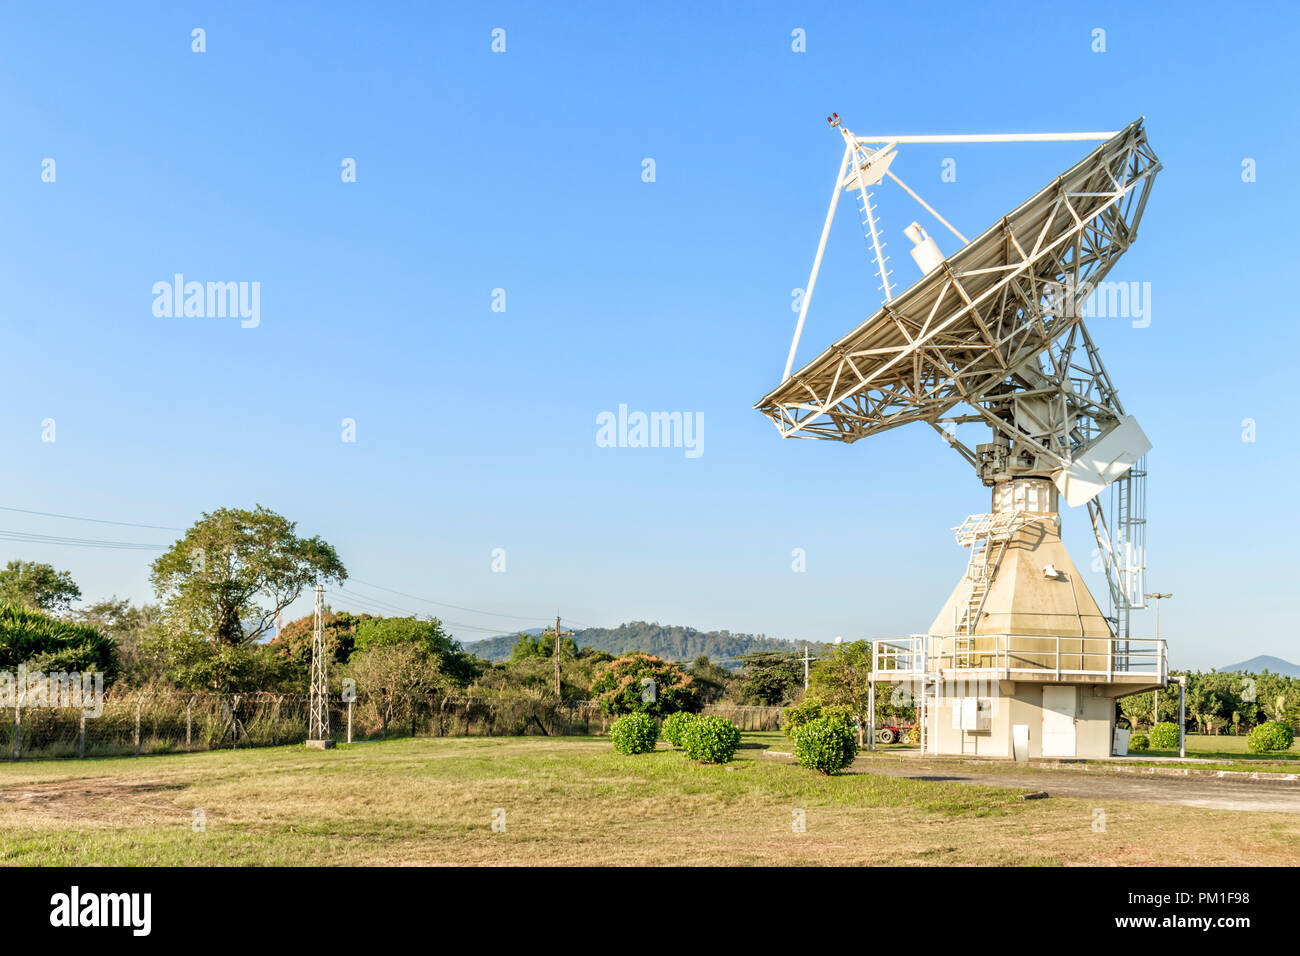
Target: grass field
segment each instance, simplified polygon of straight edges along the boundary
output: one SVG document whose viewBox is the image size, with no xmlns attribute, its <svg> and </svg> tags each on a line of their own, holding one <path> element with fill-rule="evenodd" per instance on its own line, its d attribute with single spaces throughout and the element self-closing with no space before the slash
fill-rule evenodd
<svg viewBox="0 0 1300 956">
<path fill-rule="evenodd" d="M 424 738 L 350 745 L 328 753 L 295 747 L 78 761 L 22 762 L 0 766 L 0 863 L 29 865 L 622 864 L 1291 864 L 1300 854 L 1300 815 L 1245 813 L 1131 803 L 1108 806 L 1106 832 L 1093 832 L 1093 807 L 1081 799 L 1020 800 L 1023 791 L 857 774 L 828 778 L 761 755 L 764 748 L 785 742 L 780 734 L 747 734 L 735 762 L 725 767 L 695 765 L 667 749 L 635 757 L 615 756 L 605 738 Z M 493 810 L 505 810 L 506 832 L 492 830 Z M 806 833 L 791 828 L 797 810 L 805 813 Z M 194 830 L 194 812 L 202 810 L 205 829 Z"/>
</svg>

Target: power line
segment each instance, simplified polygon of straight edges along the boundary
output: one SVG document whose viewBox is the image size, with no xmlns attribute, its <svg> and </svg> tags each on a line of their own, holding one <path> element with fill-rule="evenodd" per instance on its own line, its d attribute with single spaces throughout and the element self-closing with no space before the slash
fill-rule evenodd
<svg viewBox="0 0 1300 956">
<path fill-rule="evenodd" d="M 10 507 L 0 505 L 0 510 L 26 514 L 111 525 L 173 531 L 186 531 L 184 528 L 137 523 L 94 518 Z"/>
<path fill-rule="evenodd" d="M 416 617 L 420 613 L 373 596 L 357 592 L 344 586 L 340 586 L 335 590 L 350 601 L 363 606 L 363 610 L 383 612 L 388 614 L 397 613 L 407 616 Z M 461 629 L 466 629 L 496 635 L 500 633 L 500 628 L 466 623 L 440 619 L 444 624 Z"/>
<path fill-rule="evenodd" d="M 0 530 L 0 539 L 25 543 L 127 550 L 166 550 L 167 546 L 135 542 L 126 542 Z M 546 619 L 540 616 L 509 614 L 451 604 L 352 578 L 353 583 L 436 606 L 477 614 L 492 618 L 535 622 Z M 0 506 L 0 510 L 30 515 L 127 527 L 184 532 L 186 528 L 105 519 L 5 506 Z M 365 598 L 372 604 L 415 617 L 418 613 L 378 598 L 352 592 L 352 596 Z M 508 628 L 501 626 L 495 627 L 447 621 L 448 625 L 495 635 Z M 581 629 L 588 629 L 594 626 L 566 618 L 566 622 Z"/>
<path fill-rule="evenodd" d="M 26 543 L 131 550 L 150 550 L 159 551 L 166 550 L 166 546 L 143 543 L 56 536 L 7 530 L 0 529 L 0 540 L 6 540 Z"/>
<path fill-rule="evenodd" d="M 468 612 L 481 614 L 494 617 L 533 621 L 539 620 L 536 616 L 526 616 L 487 611 L 445 603 L 384 587 L 353 578 L 356 583 L 368 587 L 373 588 L 426 603 Z"/>
</svg>

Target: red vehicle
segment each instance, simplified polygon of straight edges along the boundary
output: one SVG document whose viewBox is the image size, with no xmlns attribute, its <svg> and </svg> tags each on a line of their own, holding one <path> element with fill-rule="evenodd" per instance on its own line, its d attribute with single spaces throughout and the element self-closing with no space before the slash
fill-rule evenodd
<svg viewBox="0 0 1300 956">
<path fill-rule="evenodd" d="M 914 724 L 892 721 L 877 729 L 876 733 L 877 741 L 882 744 L 893 744 L 907 738 Z"/>
</svg>

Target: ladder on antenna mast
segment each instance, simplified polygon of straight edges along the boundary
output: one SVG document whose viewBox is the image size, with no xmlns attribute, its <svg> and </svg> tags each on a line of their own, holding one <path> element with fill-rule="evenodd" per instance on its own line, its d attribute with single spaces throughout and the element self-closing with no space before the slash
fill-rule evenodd
<svg viewBox="0 0 1300 956">
<path fill-rule="evenodd" d="M 876 264 L 876 273 L 881 279 L 880 287 L 883 292 L 885 302 L 892 302 L 892 288 L 889 279 L 891 273 L 887 266 L 888 258 L 884 253 L 886 242 L 881 238 L 880 231 L 870 193 L 865 184 L 862 174 L 862 164 L 858 162 L 857 150 L 854 157 L 856 182 L 858 193 L 857 199 L 860 222 L 865 231 L 865 237 L 872 249 Z"/>
<path fill-rule="evenodd" d="M 1146 457 L 1142 456 L 1125 474 L 1109 486 L 1109 510 L 1103 509 L 1097 497 L 1087 503 L 1108 585 L 1111 610 L 1110 620 L 1119 645 L 1115 669 L 1122 672 L 1129 669 L 1129 642 L 1131 635 L 1131 611 L 1144 608 L 1145 574 L 1146 479 L 1147 475 Z M 1113 520 L 1113 527 L 1107 520 L 1107 510 Z"/>
</svg>

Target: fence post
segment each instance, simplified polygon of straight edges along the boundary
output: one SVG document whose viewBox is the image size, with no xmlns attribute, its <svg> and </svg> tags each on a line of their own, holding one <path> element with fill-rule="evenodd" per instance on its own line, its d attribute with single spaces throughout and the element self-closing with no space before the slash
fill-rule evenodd
<svg viewBox="0 0 1300 956">
<path fill-rule="evenodd" d="M 187 750 L 192 746 L 192 708 L 195 698 L 192 694 L 187 702 L 186 713 L 186 744 Z"/>
<path fill-rule="evenodd" d="M 78 758 L 84 758 L 85 754 L 85 744 L 86 718 L 85 709 L 83 708 L 80 715 L 78 742 Z"/>
<path fill-rule="evenodd" d="M 239 736 L 239 724 L 237 711 L 242 695 L 235 694 L 233 698 L 231 709 L 232 731 L 232 749 L 237 749 Z"/>
<path fill-rule="evenodd" d="M 12 756 L 14 760 L 20 759 L 21 737 L 21 706 L 23 697 L 25 697 L 25 688 L 20 692 L 20 696 L 15 701 L 12 746 Z"/>
<path fill-rule="evenodd" d="M 347 733 L 346 742 L 350 745 L 353 741 L 352 723 L 353 713 L 353 700 L 347 700 Z"/>
<path fill-rule="evenodd" d="M 278 745 L 279 739 L 280 713 L 284 694 L 276 698 L 274 714 L 273 745 Z"/>
<path fill-rule="evenodd" d="M 134 755 L 140 755 L 141 751 L 141 714 L 145 695 L 142 693 L 138 699 L 135 718 L 134 737 Z"/>
</svg>

